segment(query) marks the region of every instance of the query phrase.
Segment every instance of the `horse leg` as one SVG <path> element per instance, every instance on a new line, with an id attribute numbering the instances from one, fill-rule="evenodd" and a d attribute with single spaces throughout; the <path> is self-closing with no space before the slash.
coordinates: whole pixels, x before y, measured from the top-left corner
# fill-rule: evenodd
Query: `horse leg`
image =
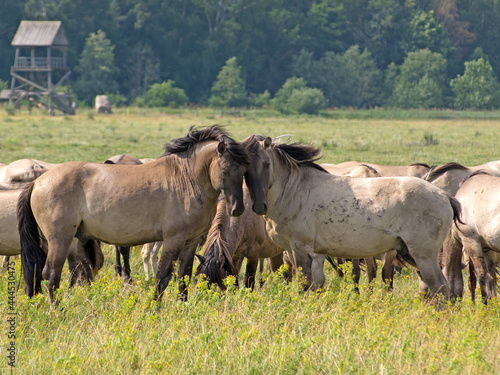
<path id="1" fill-rule="evenodd" d="M 341 258 L 336 258 L 337 260 L 337 265 L 338 265 L 335 269 L 337 273 L 337 275 L 341 278 L 345 277 L 344 276 L 344 273 L 341 266 L 342 265 L 345 263 L 345 259 Z"/>
<path id="2" fill-rule="evenodd" d="M 192 272 L 195 253 L 199 243 L 199 239 L 195 239 L 194 241 L 190 241 L 185 245 L 183 250 L 179 255 L 179 273 L 180 277 L 179 284 L 179 296 L 182 301 L 187 301 L 188 295 L 188 289 L 189 281 L 192 276 Z"/>
<path id="3" fill-rule="evenodd" d="M 420 292 L 424 292 L 428 287 L 430 300 L 433 300 L 438 294 L 442 294 L 445 300 L 449 300 L 450 289 L 449 285 L 442 272 L 438 260 L 438 258 L 441 246 L 434 246 L 434 251 L 431 246 L 413 247 L 406 243 L 408 250 L 415 261 L 418 269 L 419 281 L 419 286 Z"/>
<path id="4" fill-rule="evenodd" d="M 475 300 L 475 294 L 477 282 L 476 272 L 475 271 L 474 266 L 471 260 L 469 260 L 468 268 L 469 278 L 468 282 L 469 288 L 471 294 L 471 298 L 474 303 Z"/>
<path id="5" fill-rule="evenodd" d="M 8 267 L 10 261 L 10 257 L 9 256 L 5 256 L 3 260 L 2 266 L 2 270 L 6 270 Z"/>
<path id="6" fill-rule="evenodd" d="M 451 233 L 446 238 L 443 244 L 442 258 L 443 272 L 450 285 L 451 298 L 455 299 L 463 296 L 463 287 L 464 287 L 462 271 L 462 244 L 459 239 Z"/>
<path id="7" fill-rule="evenodd" d="M 130 264 L 130 247 L 118 246 L 119 250 L 120 253 L 123 259 L 123 279 L 124 283 L 130 284 L 132 282 Z"/>
<path id="8" fill-rule="evenodd" d="M 48 251 L 47 258 L 42 274 L 43 279 L 48 280 L 48 284 L 47 285 L 50 301 L 56 305 L 58 304 L 54 297 L 55 291 L 59 288 L 62 270 L 65 262 L 67 258 L 72 238 L 56 238 L 54 235 L 51 240 L 48 241 Z"/>
<path id="9" fill-rule="evenodd" d="M 303 277 L 298 281 L 305 291 L 309 290 L 313 286 L 312 274 L 312 270 L 313 254 L 312 249 L 310 252 L 300 251 L 301 252 L 292 250 L 289 255 L 292 266 L 292 270 Z"/>
<path id="10" fill-rule="evenodd" d="M 359 294 L 359 284 L 361 272 L 360 263 L 360 259 L 353 259 L 351 260 L 352 264 L 352 275 L 354 286 L 355 292 Z"/>
<path id="11" fill-rule="evenodd" d="M 386 285 L 389 291 L 393 291 L 394 268 L 393 264 L 395 257 L 396 259 L 397 251 L 391 250 L 383 255 L 382 260 L 381 266 L 382 270 L 381 272 L 382 276 L 382 280 Z"/>
<path id="12" fill-rule="evenodd" d="M 365 258 L 366 270 L 368 282 L 369 287 L 371 283 L 376 277 L 377 271 L 377 263 L 374 257 L 369 257 L 371 258 Z"/>
<path id="13" fill-rule="evenodd" d="M 153 245 L 153 243 L 147 243 L 142 246 L 141 253 L 144 268 L 146 276 L 146 279 L 151 279 L 151 269 L 150 262 Z"/>
<path id="14" fill-rule="evenodd" d="M 151 261 L 153 270 L 153 274 L 157 275 L 156 274 L 158 269 L 158 255 L 163 242 L 159 241 L 158 241 L 154 243 L 154 244 L 151 256 Z"/>
<path id="15" fill-rule="evenodd" d="M 312 259 L 311 270 L 313 287 L 316 288 L 322 288 L 325 283 L 324 264 L 325 260 L 325 256 L 320 254 L 313 254 Z"/>
<path id="16" fill-rule="evenodd" d="M 488 267 L 487 262 L 485 258 L 485 253 L 483 252 L 481 244 L 475 238 L 467 237 L 462 240 L 465 252 L 468 254 L 474 266 L 479 283 L 483 300 L 483 303 L 487 303 L 488 299 L 494 297 L 494 293 L 495 292 L 491 291 L 492 277 L 488 271 Z M 492 275 L 496 278 L 496 273 Z"/>
<path id="17" fill-rule="evenodd" d="M 255 277 L 259 263 L 259 259 L 257 258 L 247 258 L 246 270 L 244 279 L 244 283 L 246 288 L 250 288 L 253 292 L 255 285 Z"/>
<path id="18" fill-rule="evenodd" d="M 121 277 L 122 275 L 121 255 L 120 253 L 119 246 L 115 246 L 115 276 L 118 277 L 118 276 Z"/>
<path id="19" fill-rule="evenodd" d="M 156 275 L 156 285 L 157 293 L 156 300 L 160 300 L 172 277 L 173 273 L 173 262 L 178 259 L 179 255 L 183 249 L 185 244 L 185 235 L 180 234 L 163 241 L 163 248 Z"/>

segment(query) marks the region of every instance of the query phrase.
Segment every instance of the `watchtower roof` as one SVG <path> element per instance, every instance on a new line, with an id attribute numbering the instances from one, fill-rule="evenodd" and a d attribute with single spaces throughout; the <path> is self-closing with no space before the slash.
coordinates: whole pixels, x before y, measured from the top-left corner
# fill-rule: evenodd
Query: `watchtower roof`
<path id="1" fill-rule="evenodd" d="M 11 45 L 15 47 L 67 47 L 69 43 L 61 23 L 61 21 L 21 21 L 20 25 L 12 41 Z"/>

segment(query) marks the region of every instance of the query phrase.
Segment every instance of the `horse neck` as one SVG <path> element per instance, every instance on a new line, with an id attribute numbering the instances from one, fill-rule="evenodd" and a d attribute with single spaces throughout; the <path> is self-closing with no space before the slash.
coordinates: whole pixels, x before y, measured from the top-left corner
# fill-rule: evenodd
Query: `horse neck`
<path id="1" fill-rule="evenodd" d="M 209 173 L 210 165 L 213 158 L 206 158 L 209 151 L 203 148 L 198 148 L 196 144 L 195 147 L 188 152 L 177 153 L 168 155 L 141 166 L 154 172 L 154 174 L 162 173 L 166 183 L 166 188 L 172 191 L 176 191 L 187 200 L 195 199 L 201 202 L 210 203 L 207 205 L 213 209 L 214 213 L 217 198 L 220 193 L 212 186 Z M 166 167 L 157 169 L 161 165 Z"/>
<path id="2" fill-rule="evenodd" d="M 231 256 L 233 255 L 235 250 L 236 250 L 236 246 L 232 246 L 236 243 L 235 235 L 235 231 L 232 230 L 233 221 L 231 217 L 228 215 L 227 210 L 226 203 L 224 199 L 219 199 L 217 206 L 217 211 L 209 231 L 207 235 L 206 248 L 211 248 L 213 243 L 216 241 L 221 241 L 226 246 L 228 252 L 229 251 Z M 237 219 L 239 218 L 232 218 Z"/>
<path id="3" fill-rule="evenodd" d="M 288 207 L 290 201 L 296 194 L 300 192 L 300 186 L 303 180 L 304 176 L 303 172 L 300 167 L 288 165 L 272 152 L 271 151 L 272 169 L 272 173 L 270 177 L 270 186 L 268 194 L 268 201 L 269 209 L 268 213 L 272 212 L 281 207 Z"/>

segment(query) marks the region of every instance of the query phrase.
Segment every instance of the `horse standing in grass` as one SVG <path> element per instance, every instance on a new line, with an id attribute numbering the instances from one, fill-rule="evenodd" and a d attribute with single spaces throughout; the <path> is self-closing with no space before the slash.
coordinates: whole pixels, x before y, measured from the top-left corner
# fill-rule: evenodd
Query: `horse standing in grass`
<path id="1" fill-rule="evenodd" d="M 179 273 L 182 281 L 186 275 L 191 275 L 195 249 L 199 238 L 209 228 L 215 213 L 218 196 L 222 192 L 228 203 L 227 208 L 230 215 L 239 217 L 244 211 L 242 184 L 244 175 L 248 173 L 248 157 L 241 144 L 236 142 L 219 125 L 200 130 L 191 129 L 186 137 L 180 138 L 167 145 L 165 155 L 150 163 L 139 165 L 112 165 L 78 162 L 64 163 L 41 176 L 24 191 L 20 199 L 18 213 L 24 274 L 29 296 L 41 291 L 40 284 L 41 278 L 48 280 L 49 298 L 54 302 L 54 292 L 59 286 L 62 268 L 71 241 L 75 236 L 85 244 L 90 238 L 124 246 L 132 246 L 155 241 L 163 241 L 163 250 L 156 278 L 158 298 L 162 295 L 173 275 L 173 262 L 179 260 Z M 39 230 L 48 242 L 48 252 L 46 262 L 39 256 L 42 252 Z M 187 298 L 187 289 L 180 283 L 180 291 L 183 298 Z M 259 209 L 263 203 L 258 201 L 253 203 Z M 259 181 L 249 176 L 248 181 Z"/>
<path id="2" fill-rule="evenodd" d="M 431 298 L 440 292 L 446 299 L 449 294 L 449 286 L 441 271 L 438 260 L 439 252 L 454 219 L 459 216 L 460 204 L 441 190 L 418 178 L 410 177 L 365 178 L 361 179 L 333 176 L 316 163 L 320 150 L 314 147 L 298 144 L 275 144 L 269 137 L 253 136 L 242 142 L 246 148 L 248 143 L 259 144 L 258 158 L 252 158 L 251 163 L 260 165 L 260 171 L 268 188 L 268 210 L 265 216 L 269 235 L 277 245 L 290 252 L 295 265 L 308 264 L 312 266 L 303 268 L 307 281 L 306 287 L 322 285 L 325 280 L 322 261 L 324 255 L 346 258 L 365 258 L 375 256 L 394 249 L 418 268 L 422 281 L 420 290 L 429 289 Z"/>
<path id="3" fill-rule="evenodd" d="M 220 199 L 217 206 L 217 213 L 208 233 L 203 256 L 198 256 L 200 263 L 197 269 L 197 275 L 205 274 L 209 283 L 216 283 L 222 289 L 226 289 L 223 280 L 230 275 L 238 277 L 242 259 L 246 257 L 247 261 L 244 282 L 245 287 L 253 289 L 255 285 L 255 277 L 259 261 L 263 258 L 270 258 L 271 271 L 276 271 L 283 263 L 283 249 L 279 248 L 267 235 L 265 221 L 262 216 L 255 214 L 251 208 L 251 200 L 247 189 L 244 189 L 245 211 L 240 217 L 231 217 L 227 214 L 226 203 L 224 199 Z"/>
<path id="4" fill-rule="evenodd" d="M 443 254 L 443 271 L 450 284 L 452 297 L 462 297 L 463 293 L 462 260 L 464 252 L 469 259 L 471 280 L 475 280 L 475 273 L 480 286 L 482 298 L 485 303 L 490 299 L 496 296 L 497 280 L 496 270 L 498 261 L 500 257 L 500 177 L 480 172 L 476 172 L 462 183 L 455 196 L 462 206 L 462 222 L 453 224 L 451 235 L 445 243 Z M 475 281 L 471 286 L 472 300 L 475 296 Z"/>

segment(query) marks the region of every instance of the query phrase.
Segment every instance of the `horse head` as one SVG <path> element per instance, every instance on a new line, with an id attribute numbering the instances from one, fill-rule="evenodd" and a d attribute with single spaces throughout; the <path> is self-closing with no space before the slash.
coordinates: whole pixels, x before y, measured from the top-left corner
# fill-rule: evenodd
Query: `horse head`
<path id="1" fill-rule="evenodd" d="M 272 138 L 259 135 L 251 135 L 241 142 L 241 143 L 249 155 L 250 164 L 245 175 L 245 182 L 249 190 L 252 201 L 252 208 L 255 213 L 259 215 L 267 214 L 268 206 L 267 194 L 270 186 L 270 159 L 269 154 L 265 151 L 272 145 Z"/>

